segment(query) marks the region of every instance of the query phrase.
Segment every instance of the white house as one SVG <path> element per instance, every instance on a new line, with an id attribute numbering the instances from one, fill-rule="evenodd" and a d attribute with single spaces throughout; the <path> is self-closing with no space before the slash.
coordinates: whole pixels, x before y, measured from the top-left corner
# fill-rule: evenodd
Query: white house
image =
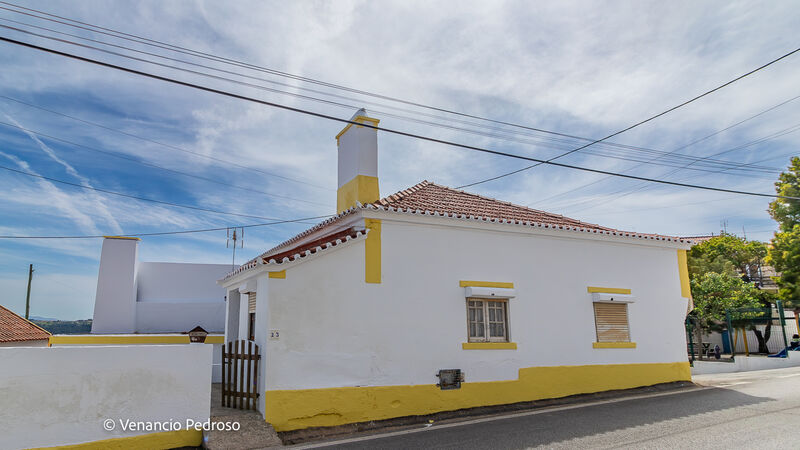
<path id="1" fill-rule="evenodd" d="M 218 281 L 228 291 L 226 341 L 250 338 L 262 347 L 259 408 L 277 431 L 369 421 L 474 407 L 504 404 L 691 379 L 683 324 L 690 295 L 685 254 L 691 243 L 674 237 L 620 231 L 425 182 L 380 199 L 377 182 L 377 121 L 361 110 L 351 120 L 367 126 L 349 124 L 338 136 L 338 214 L 277 246 Z M 463 383 L 448 383 L 448 371 L 437 377 L 443 369 L 461 369 Z"/>
<path id="2" fill-rule="evenodd" d="M 138 261 L 138 250 L 139 238 L 109 236 L 104 239 L 101 256 L 91 333 L 163 333 L 186 332 L 199 325 L 209 332 L 224 332 L 225 292 L 214 281 L 230 271 L 231 266 L 223 264 L 205 264 L 146 262 Z"/>
<path id="3" fill-rule="evenodd" d="M 212 360 L 212 378 L 215 383 L 221 381 L 221 347 L 225 325 L 225 291 L 214 281 L 231 270 L 231 266 L 224 264 L 207 264 L 148 262 L 138 261 L 139 238 L 108 236 L 103 240 L 91 333 L 90 335 L 56 335 L 50 337 L 50 344 L 54 346 L 99 345 L 184 344 L 191 342 L 187 333 L 198 325 L 210 333 L 204 342 L 214 346 Z"/>

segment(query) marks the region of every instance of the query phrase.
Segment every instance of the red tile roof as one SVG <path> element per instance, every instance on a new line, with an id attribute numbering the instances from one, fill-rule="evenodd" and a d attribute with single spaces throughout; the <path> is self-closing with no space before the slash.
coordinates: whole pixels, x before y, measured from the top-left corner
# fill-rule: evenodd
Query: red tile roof
<path id="1" fill-rule="evenodd" d="M 38 340 L 48 340 L 52 333 L 50 333 L 4 307 L 0 304 L 0 342 L 14 342 Z"/>
<path id="2" fill-rule="evenodd" d="M 612 229 L 554 214 L 467 192 L 462 191 L 439 185 L 427 181 L 423 181 L 417 185 L 379 200 L 373 204 L 377 206 L 400 208 L 409 210 L 435 211 L 445 213 L 517 221 L 569 226 L 591 229 L 612 231 Z"/>
<path id="3" fill-rule="evenodd" d="M 612 236 L 687 243 L 684 239 L 675 237 L 622 231 L 534 209 L 487 197 L 458 190 L 426 181 L 423 181 L 417 185 L 383 198 L 371 204 L 347 210 L 308 229 L 276 246 L 227 275 L 226 278 L 256 266 L 260 258 L 265 264 L 273 260 L 280 264 L 283 258 L 289 257 L 292 262 L 295 255 L 314 254 L 318 247 L 327 248 L 327 244 L 339 239 L 339 235 L 355 237 L 358 232 L 351 228 L 343 230 L 336 228 L 344 218 L 361 209 L 381 209 L 400 212 L 419 212 L 464 219 L 473 219 L 491 222 L 501 222 L 558 229 L 587 232 Z M 312 234 L 331 228 L 328 233 L 310 242 L 296 244 Z"/>

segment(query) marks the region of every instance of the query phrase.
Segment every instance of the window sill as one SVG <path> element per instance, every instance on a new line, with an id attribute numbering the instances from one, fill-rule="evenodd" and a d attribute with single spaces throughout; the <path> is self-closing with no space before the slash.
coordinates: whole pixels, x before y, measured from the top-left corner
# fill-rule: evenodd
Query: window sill
<path id="1" fill-rule="evenodd" d="M 636 348 L 636 342 L 593 342 L 593 348 Z"/>
<path id="2" fill-rule="evenodd" d="M 468 342 L 466 343 L 462 343 L 462 349 L 467 350 L 517 350 L 517 344 L 513 342 Z"/>

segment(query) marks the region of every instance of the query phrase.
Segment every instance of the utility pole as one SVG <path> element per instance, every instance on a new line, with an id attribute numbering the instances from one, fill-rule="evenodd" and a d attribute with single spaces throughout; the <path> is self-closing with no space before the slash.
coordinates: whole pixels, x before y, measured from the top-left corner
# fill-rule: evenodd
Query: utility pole
<path id="1" fill-rule="evenodd" d="M 237 241 L 240 242 L 240 248 L 243 248 L 244 228 L 227 228 L 227 235 L 226 248 L 232 247 L 232 270 L 235 270 L 236 267 L 235 262 L 235 251 L 237 247 Z"/>
<path id="2" fill-rule="evenodd" d="M 30 294 L 31 290 L 32 276 L 34 271 L 33 266 L 33 264 L 29 264 L 29 275 L 27 289 L 26 301 L 25 320 L 29 319 L 30 305 Z"/>

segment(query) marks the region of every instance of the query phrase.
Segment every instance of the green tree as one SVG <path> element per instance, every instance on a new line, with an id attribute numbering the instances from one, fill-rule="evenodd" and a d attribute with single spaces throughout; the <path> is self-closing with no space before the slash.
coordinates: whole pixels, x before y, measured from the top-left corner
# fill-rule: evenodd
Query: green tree
<path id="1" fill-rule="evenodd" d="M 776 280 L 779 288 L 778 296 L 786 306 L 794 306 L 796 314 L 800 309 L 800 201 L 786 197 L 800 198 L 800 158 L 793 157 L 787 171 L 782 172 L 775 184 L 777 193 L 784 198 L 778 198 L 770 204 L 769 209 L 770 215 L 779 223 L 779 230 L 774 236 L 767 260 L 781 276 Z"/>
<path id="2" fill-rule="evenodd" d="M 773 301 L 771 294 L 759 290 L 756 283 L 761 284 L 761 267 L 768 253 L 767 246 L 762 242 L 746 240 L 733 235 L 725 234 L 712 238 L 693 247 L 688 253 L 688 265 L 695 308 L 691 313 L 696 325 L 699 339 L 702 330 L 713 331 L 722 329 L 727 309 L 769 307 Z M 759 343 L 759 352 L 768 352 L 766 344 L 771 335 L 771 323 L 768 323 L 763 333 L 753 323 L 749 323 L 749 327 L 754 333 Z"/>
<path id="3" fill-rule="evenodd" d="M 757 241 L 747 241 L 734 235 L 724 234 L 712 238 L 692 248 L 689 253 L 689 265 L 690 277 L 701 277 L 706 273 L 724 273 L 734 276 L 739 275 L 746 281 L 760 282 L 761 267 L 768 253 L 767 247 L 764 243 Z"/>
<path id="4" fill-rule="evenodd" d="M 726 310 L 736 308 L 753 308 L 762 306 L 760 290 L 752 283 L 746 282 L 737 276 L 726 273 L 719 273 L 709 272 L 691 280 L 692 294 L 695 306 L 693 313 L 701 327 L 708 329 L 722 323 L 726 320 Z"/>

